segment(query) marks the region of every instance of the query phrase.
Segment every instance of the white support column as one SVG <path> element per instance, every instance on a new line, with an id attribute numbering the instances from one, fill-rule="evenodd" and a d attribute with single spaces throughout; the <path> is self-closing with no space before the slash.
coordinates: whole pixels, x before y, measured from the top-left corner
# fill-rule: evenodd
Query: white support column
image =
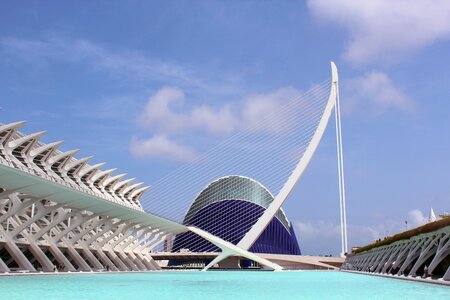
<path id="1" fill-rule="evenodd" d="M 47 238 L 47 240 L 49 244 L 49 251 L 58 262 L 59 264 L 63 265 L 66 271 L 70 271 L 72 272 L 76 271 L 76 268 L 72 264 L 62 252 L 52 241 L 50 238 Z"/>
<path id="2" fill-rule="evenodd" d="M 161 270 L 161 268 L 151 256 L 151 255 L 148 254 L 146 255 L 141 254 L 143 253 L 135 252 L 134 255 L 136 255 L 139 260 L 146 265 L 147 269 L 152 270 Z"/>
<path id="3" fill-rule="evenodd" d="M 126 257 L 124 258 L 133 263 L 141 270 L 145 270 L 148 268 L 143 260 L 139 259 L 133 252 L 126 252 L 128 253 L 122 252 L 118 252 L 120 257 L 122 257 L 122 255 Z"/>
<path id="4" fill-rule="evenodd" d="M 104 252 L 109 254 L 111 258 L 117 267 L 120 267 L 120 270 L 138 270 L 133 267 L 128 267 L 116 254 L 113 250 L 105 250 Z"/>
<path id="5" fill-rule="evenodd" d="M 429 243 L 425 242 L 420 253 L 419 257 L 416 262 L 413 266 L 409 274 L 409 275 L 413 276 L 417 276 L 417 272 L 422 264 L 428 259 L 436 254 L 437 246 L 437 241 L 438 241 L 440 237 L 439 236 L 434 238 L 430 237 L 428 238 L 428 242 Z"/>
<path id="6" fill-rule="evenodd" d="M 77 264 L 82 271 L 92 271 L 91 267 L 87 264 L 87 263 L 80 255 L 73 246 L 69 245 L 67 245 L 67 251 L 71 257 Z M 63 238 L 63 242 L 65 239 L 66 238 Z"/>
<path id="7" fill-rule="evenodd" d="M 10 207 L 7 213 L 4 214 L 0 216 L 0 223 L 1 223 L 13 216 L 23 209 L 29 206 L 38 201 L 39 200 L 33 199 L 29 199 L 22 201 L 19 198 L 15 193 L 10 193 L 12 192 L 8 191 L 8 197 L 10 200 Z"/>
<path id="8" fill-rule="evenodd" d="M 411 249 L 408 254 L 399 271 L 399 274 L 403 274 L 416 258 L 418 258 L 420 254 L 424 244 L 426 241 L 426 239 L 418 239 L 413 247 L 409 248 Z M 404 274 L 409 276 L 409 271 L 408 274 Z"/>
<path id="9" fill-rule="evenodd" d="M 143 268 L 144 269 L 143 265 L 138 264 L 133 260 L 131 259 L 123 252 L 118 251 L 118 253 L 117 255 L 119 259 L 121 259 L 122 262 L 127 265 L 129 269 L 136 271 L 138 271 Z"/>
<path id="10" fill-rule="evenodd" d="M 139 228 L 135 236 L 130 236 L 126 242 L 122 245 L 118 245 L 116 246 L 118 249 L 123 251 L 124 250 L 133 243 L 137 240 L 139 240 L 141 236 L 150 231 L 146 228 L 141 228 L 143 227 Z"/>
<path id="11" fill-rule="evenodd" d="M 31 218 L 27 220 L 21 224 L 11 232 L 11 236 L 14 238 L 15 236 L 21 232 L 26 228 L 34 223 L 39 220 L 47 214 L 54 210 L 55 210 L 63 206 L 61 204 L 53 205 L 55 206 L 45 208 L 43 205 L 39 205 L 39 203 L 37 203 L 37 213 Z"/>
<path id="12" fill-rule="evenodd" d="M 392 247 L 386 246 L 384 249 L 383 254 L 378 261 L 377 266 L 376 264 L 374 272 L 379 273 L 383 267 L 385 265 L 386 261 L 392 252 Z"/>
<path id="13" fill-rule="evenodd" d="M 96 252 L 102 261 L 105 266 L 108 265 L 109 265 L 110 269 L 112 269 L 114 267 L 122 271 L 129 271 L 129 269 L 125 266 L 116 266 L 107 256 L 100 247 L 96 247 Z"/>
<path id="14" fill-rule="evenodd" d="M 36 241 L 38 240 L 45 235 L 58 224 L 62 222 L 67 218 L 71 216 L 75 212 L 67 213 L 64 209 L 60 208 L 56 208 L 58 209 L 52 210 L 52 214 L 53 214 L 57 211 L 57 217 L 52 219 L 49 224 L 38 232 L 33 235 L 33 239 Z"/>
<path id="15" fill-rule="evenodd" d="M 25 230 L 23 230 L 22 233 L 24 238 L 26 238 L 29 244 L 28 248 L 33 255 L 34 257 L 39 263 L 42 267 L 44 271 L 52 271 L 53 267 L 53 265 L 49 259 L 35 242 L 30 234 Z M 11 218 L 11 225 L 15 228 L 19 227 L 21 225 L 18 220 Z M 10 236 L 11 240 L 14 240 L 15 234 L 13 235 L 12 233 L 8 233 Z"/>
<path id="16" fill-rule="evenodd" d="M 113 232 L 107 237 L 106 237 L 100 242 L 97 244 L 101 247 L 105 246 L 108 243 L 115 238 L 118 238 L 111 244 L 107 245 L 108 247 L 115 248 L 112 246 L 121 242 L 129 236 L 132 232 L 133 230 L 129 228 L 131 228 L 135 226 L 135 224 L 120 224 L 116 223 L 115 226 L 117 226 L 116 230 Z M 122 234 L 121 238 L 119 236 Z"/>
<path id="17" fill-rule="evenodd" d="M 438 247 L 436 254 L 430 264 L 429 269 L 428 269 L 430 274 L 432 274 L 435 269 L 442 261 L 444 259 L 449 255 L 450 255 L 450 233 L 448 233 L 443 236 L 442 237 L 439 242 Z"/>
<path id="18" fill-rule="evenodd" d="M 83 241 L 82 239 L 83 235 L 82 235 L 76 240 L 72 239 L 66 241 L 72 246 L 76 244 L 80 245 L 81 246 L 81 250 L 82 252 L 89 261 L 91 265 L 98 269 L 103 269 L 103 265 L 101 263 L 95 256 L 91 251 L 88 246 L 89 246 L 89 243 Z M 92 230 L 94 229 L 90 227 L 88 227 Z"/>
<path id="19" fill-rule="evenodd" d="M 403 248 L 404 247 L 403 244 L 399 244 L 395 246 L 394 246 L 393 250 L 392 250 L 388 259 L 386 263 L 381 270 L 381 273 L 387 273 L 390 268 L 394 262 L 398 254 Z"/>
<path id="20" fill-rule="evenodd" d="M 4 230 L 2 226 L 0 226 L 0 235 L 4 235 L 5 247 L 6 249 L 19 266 L 19 267 L 23 269 L 28 270 L 35 272 L 36 270 L 30 262 L 25 256 L 13 240 L 10 239 L 8 235 Z"/>
<path id="21" fill-rule="evenodd" d="M 123 242 L 130 238 L 130 237 L 135 231 L 136 233 L 139 231 L 139 227 L 138 227 L 135 225 L 129 225 L 130 227 L 127 226 L 123 231 L 123 235 L 117 239 L 106 245 L 106 247 L 111 248 L 109 249 L 114 249 L 118 246 Z M 102 243 L 99 244 L 103 247 Z M 118 231 L 117 234 L 119 233 Z"/>
<path id="22" fill-rule="evenodd" d="M 91 223 L 86 225 L 84 229 L 80 230 L 80 232 L 76 234 L 71 238 L 70 237 L 69 242 L 72 244 L 76 244 L 77 241 L 83 238 L 83 236 L 87 234 L 89 232 L 96 229 L 96 228 L 101 226 L 105 224 L 106 222 L 110 222 L 110 219 L 107 217 L 98 217 L 98 219 L 96 220 L 92 220 Z"/>
<path id="23" fill-rule="evenodd" d="M 341 120 L 340 103 L 339 86 L 337 80 L 335 84 L 336 84 L 335 111 L 335 121 L 337 154 L 338 170 L 338 180 L 339 190 L 340 210 L 341 232 L 341 256 L 344 257 L 346 253 L 348 253 L 347 229 L 346 212 L 346 194 L 345 190 L 344 167 L 343 151 L 342 140 L 342 133 Z"/>
<path id="24" fill-rule="evenodd" d="M 81 252 L 82 250 L 82 252 L 93 266 L 98 269 L 102 269 L 103 267 L 103 266 L 100 262 L 90 250 L 86 247 L 82 247 Z"/>
<path id="25" fill-rule="evenodd" d="M 41 249 L 38 245 L 34 243 L 30 243 L 29 248 L 30 251 L 42 267 L 43 271 L 49 272 L 53 271 L 53 264 Z"/>
<path id="26" fill-rule="evenodd" d="M 449 266 L 446 272 L 443 277 L 443 280 L 448 281 L 450 281 L 450 266 Z"/>
<path id="27" fill-rule="evenodd" d="M 400 268 L 402 264 L 405 260 L 406 259 L 405 255 L 410 251 L 411 245 L 411 241 L 409 241 L 402 250 L 397 256 L 397 257 L 394 264 L 392 265 L 392 269 L 395 270 L 396 268 Z"/>
<path id="28" fill-rule="evenodd" d="M 55 237 L 54 238 L 54 242 L 57 243 L 64 237 L 66 237 L 66 241 L 68 240 L 67 236 L 69 232 L 73 231 L 76 228 L 90 220 L 98 216 L 98 215 L 94 214 L 90 215 L 84 215 L 80 212 L 78 212 L 77 214 L 76 212 L 74 219 L 69 226 L 69 222 L 67 228 L 62 231 Z M 71 209 L 67 218 L 67 221 L 71 219 L 70 213 L 71 215 L 71 212 L 72 214 Z"/>
<path id="29" fill-rule="evenodd" d="M 6 264 L 5 264 L 1 258 L 0 259 L 0 272 L 5 273 L 5 272 L 9 272 L 10 270 Z"/>

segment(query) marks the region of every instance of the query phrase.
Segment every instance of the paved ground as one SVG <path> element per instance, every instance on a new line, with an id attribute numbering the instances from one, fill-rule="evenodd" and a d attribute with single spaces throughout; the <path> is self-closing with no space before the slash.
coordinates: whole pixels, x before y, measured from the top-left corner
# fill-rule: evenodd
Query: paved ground
<path id="1" fill-rule="evenodd" d="M 196 270 L 181 269 L 179 270 L 158 270 L 150 271 L 152 270 L 142 271 L 106 271 L 98 272 L 94 271 L 90 272 L 85 272 L 81 271 L 77 272 L 22 272 L 4 273 L 0 273 L 0 277 L 17 276 L 31 276 L 52 275 L 56 276 L 61 275 L 74 275 L 87 274 L 85 275 L 91 274 L 89 275 L 96 274 L 113 274 L 136 273 L 142 273 L 165 272 L 179 272 L 194 271 Z"/>
<path id="2" fill-rule="evenodd" d="M 330 269 L 337 270 L 344 262 L 345 258 L 337 257 L 312 256 L 300 255 L 291 255 L 269 254 L 258 254 L 258 255 L 271 261 L 278 264 L 287 270 L 305 270 Z"/>
<path id="3" fill-rule="evenodd" d="M 404 280 L 419 282 L 426 283 L 436 284 L 449 286 L 450 288 L 450 281 L 445 281 L 441 279 L 433 279 L 429 277 L 428 278 L 414 277 L 409 277 L 393 275 L 362 272 L 358 271 L 342 270 L 342 272 L 346 272 L 364 275 L 375 276 L 389 278 Z"/>
<path id="4" fill-rule="evenodd" d="M 257 255 L 278 264 L 287 270 L 302 270 L 325 269 L 338 269 L 344 261 L 344 258 L 338 257 L 311 256 L 301 255 L 292 255 L 270 254 L 258 254 Z M 175 253 L 167 253 L 161 252 L 159 253 L 153 253 L 152 256 L 155 260 L 192 260 L 213 259 L 220 253 L 197 253 L 193 252 Z"/>
<path id="5" fill-rule="evenodd" d="M 307 256 L 268 254 L 257 254 L 260 256 L 280 265 L 286 270 L 338 270 L 340 266 L 343 262 L 345 258 L 335 257 Z M 182 259 L 213 259 L 219 254 L 215 253 L 156 253 L 151 255 L 157 260 Z M 104 271 L 82 272 L 27 272 L 15 271 L 17 272 L 4 273 L 0 273 L 0 276 L 16 276 L 39 275 L 50 275 L 73 274 L 94 274 L 117 273 L 136 273 L 141 271 L 130 271 L 132 272 L 117 271 Z M 193 269 L 172 269 L 168 270 L 164 270 L 165 272 L 170 271 L 188 271 Z M 159 272 L 157 271 L 142 271 L 143 272 Z"/>

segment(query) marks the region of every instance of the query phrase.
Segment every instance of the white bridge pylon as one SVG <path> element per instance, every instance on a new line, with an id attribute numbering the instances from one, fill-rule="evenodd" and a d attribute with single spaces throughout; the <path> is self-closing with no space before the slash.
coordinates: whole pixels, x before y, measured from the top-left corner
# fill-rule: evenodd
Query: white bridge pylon
<path id="1" fill-rule="evenodd" d="M 322 138 L 334 108 L 336 112 L 336 126 L 338 141 L 339 186 L 340 194 L 341 221 L 342 245 L 342 253 L 346 252 L 346 235 L 345 212 L 345 191 L 343 188 L 343 175 L 342 148 L 340 122 L 340 116 L 338 98 L 339 89 L 338 88 L 338 71 L 334 62 L 331 62 L 332 77 L 329 97 L 324 111 L 317 128 L 304 154 L 274 200 L 269 206 L 258 220 L 244 236 L 236 246 L 243 250 L 249 250 L 270 223 L 284 203 L 303 174 L 311 160 Z M 229 248 L 203 269 L 206 270 L 232 254 L 233 250 Z M 239 253 L 234 253 L 234 255 L 239 255 Z"/>

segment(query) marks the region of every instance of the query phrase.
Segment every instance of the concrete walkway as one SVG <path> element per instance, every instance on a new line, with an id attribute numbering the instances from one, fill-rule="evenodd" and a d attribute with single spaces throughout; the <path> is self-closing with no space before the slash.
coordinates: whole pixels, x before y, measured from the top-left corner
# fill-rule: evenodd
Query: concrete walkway
<path id="1" fill-rule="evenodd" d="M 28 276 L 45 276 L 52 275 L 56 276 L 61 275 L 82 275 L 105 274 L 123 274 L 150 273 L 165 272 L 163 273 L 172 272 L 177 272 L 196 271 L 200 270 L 185 269 L 179 270 L 173 269 L 175 270 L 156 270 L 134 271 L 103 271 L 81 272 L 44 272 L 18 272 L 4 273 L 0 273 L 0 277 L 5 277 Z"/>
<path id="2" fill-rule="evenodd" d="M 445 281 L 441 279 L 433 279 L 429 277 L 428 278 L 414 277 L 409 277 L 393 275 L 383 274 L 372 273 L 356 271 L 346 270 L 341 270 L 341 272 L 345 272 L 359 274 L 365 275 L 382 277 L 396 279 L 426 283 L 437 284 L 441 285 L 448 286 L 450 287 L 450 281 Z"/>

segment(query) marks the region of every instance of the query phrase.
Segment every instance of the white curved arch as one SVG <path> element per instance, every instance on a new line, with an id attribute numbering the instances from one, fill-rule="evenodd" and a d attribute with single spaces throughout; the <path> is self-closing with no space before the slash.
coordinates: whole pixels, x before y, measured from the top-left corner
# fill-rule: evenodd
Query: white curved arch
<path id="1" fill-rule="evenodd" d="M 318 126 L 304 154 L 286 182 L 274 200 L 255 224 L 246 234 L 237 246 L 247 251 L 255 242 L 266 228 L 289 195 L 296 184 L 303 174 L 312 158 L 321 140 L 336 102 L 338 81 L 338 73 L 336 65 L 331 61 L 332 78 L 331 83 L 331 88 L 329 98 L 323 114 Z"/>

